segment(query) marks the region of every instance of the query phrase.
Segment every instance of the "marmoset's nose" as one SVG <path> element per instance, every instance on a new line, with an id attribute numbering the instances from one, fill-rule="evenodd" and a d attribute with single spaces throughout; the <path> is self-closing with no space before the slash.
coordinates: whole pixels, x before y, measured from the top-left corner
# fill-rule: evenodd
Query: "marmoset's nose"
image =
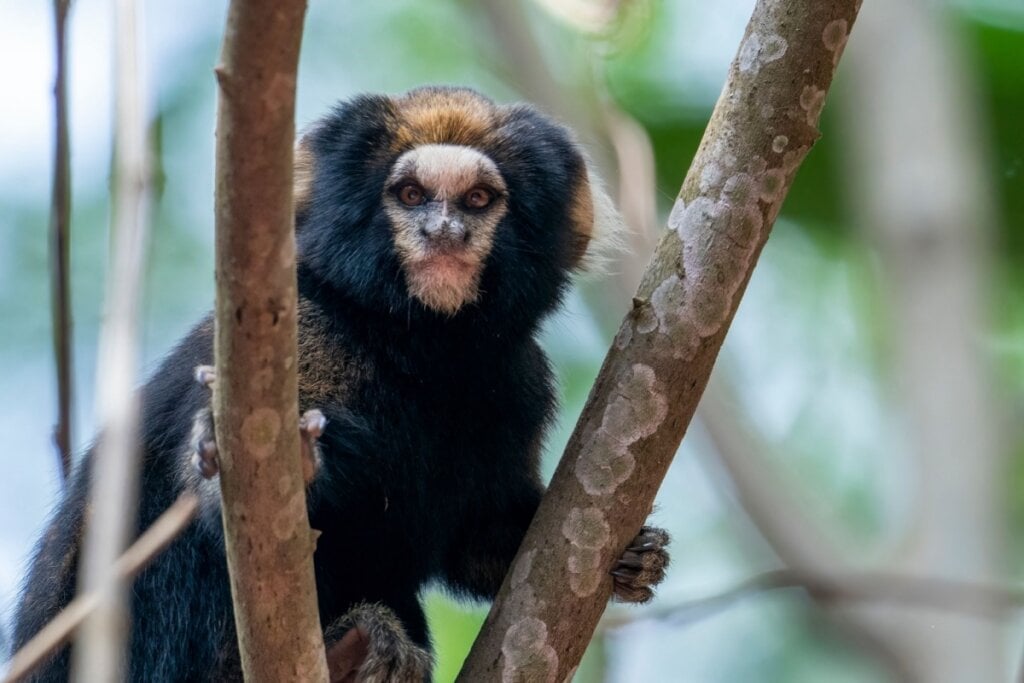
<path id="1" fill-rule="evenodd" d="M 436 212 L 432 213 L 422 225 L 420 230 L 421 236 L 429 242 L 438 246 L 454 246 L 466 243 L 469 239 L 469 232 L 462 220 L 448 211 L 447 201 L 443 201 Z"/>

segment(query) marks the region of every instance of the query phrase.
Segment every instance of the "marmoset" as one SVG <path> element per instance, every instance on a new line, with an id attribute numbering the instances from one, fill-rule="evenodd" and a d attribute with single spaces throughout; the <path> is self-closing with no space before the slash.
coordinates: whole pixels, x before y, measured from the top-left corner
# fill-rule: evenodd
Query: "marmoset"
<path id="1" fill-rule="evenodd" d="M 537 508 L 543 489 L 538 470 L 541 447 L 556 406 L 553 373 L 536 339 L 540 322 L 560 304 L 574 271 L 584 268 L 598 235 L 619 220 L 569 131 L 528 104 L 500 105 L 469 89 L 426 86 L 399 96 L 363 95 L 341 104 L 305 132 L 296 151 L 295 192 L 299 306 L 299 403 L 304 415 L 305 453 L 319 461 L 308 486 L 309 524 L 320 532 L 314 558 L 319 605 L 333 680 L 428 680 L 431 663 L 430 637 L 417 593 L 428 583 L 438 580 L 459 597 L 493 599 Z M 128 679 L 149 681 L 242 680 L 221 526 L 208 382 L 213 358 L 213 318 L 207 318 L 186 335 L 142 389 L 141 439 L 142 469 L 138 530 L 144 529 L 186 489 L 201 495 L 200 517 L 133 582 Z M 92 456 L 85 455 L 38 546 L 16 617 L 15 647 L 22 645 L 67 604 L 75 592 Z M 649 599 L 667 564 L 665 532 L 646 527 L 608 576 L 618 598 L 635 603 Z M 70 648 L 64 648 L 34 674 L 36 680 L 66 680 Z M 357 659 L 330 649 L 347 638 L 363 641 Z"/>

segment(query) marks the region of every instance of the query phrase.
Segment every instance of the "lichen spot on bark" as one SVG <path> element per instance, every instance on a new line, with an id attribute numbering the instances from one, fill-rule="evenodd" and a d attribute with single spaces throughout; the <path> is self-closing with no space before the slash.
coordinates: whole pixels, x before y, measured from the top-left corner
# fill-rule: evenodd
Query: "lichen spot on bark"
<path id="1" fill-rule="evenodd" d="M 293 478 L 287 473 L 278 478 L 277 489 L 278 495 L 283 497 L 288 494 L 288 492 L 292 490 Z"/>
<path id="2" fill-rule="evenodd" d="M 682 278 L 672 273 L 656 287 L 651 297 L 651 307 L 656 317 L 651 331 L 656 328 L 661 332 L 667 334 L 673 334 L 681 313 L 686 303 L 686 293 Z"/>
<path id="3" fill-rule="evenodd" d="M 265 459 L 275 452 L 279 435 L 281 430 L 281 419 L 279 413 L 273 409 L 265 407 L 256 409 L 244 419 L 240 431 L 241 440 L 244 449 L 258 459 Z"/>
<path id="4" fill-rule="evenodd" d="M 603 576 L 600 570 L 602 554 L 597 551 L 574 549 L 567 559 L 567 566 L 570 590 L 578 597 L 584 598 L 594 594 L 600 586 Z"/>
<path id="5" fill-rule="evenodd" d="M 600 569 L 602 562 L 603 552 L 611 539 L 610 527 L 603 512 L 597 507 L 582 508 L 576 507 L 571 510 L 562 527 L 563 536 L 569 541 L 571 547 L 566 562 L 570 588 L 577 597 L 586 597 L 593 594 L 600 585 L 603 575 Z"/>
<path id="6" fill-rule="evenodd" d="M 630 370 L 629 375 L 618 385 L 617 396 L 608 405 L 601 423 L 601 429 L 627 445 L 653 434 L 662 423 L 668 411 L 668 403 L 665 397 L 665 388 L 658 380 L 652 368 L 637 361 Z"/>
<path id="7" fill-rule="evenodd" d="M 748 173 L 738 173 L 729 178 L 723 186 L 720 200 L 716 201 L 708 197 L 699 197 L 692 201 L 678 218 L 676 227 L 683 245 L 683 261 L 687 283 L 687 304 L 682 314 L 701 338 L 711 336 L 724 325 L 731 309 L 732 300 L 742 281 L 759 239 L 763 221 L 757 203 L 760 197 L 759 191 L 753 189 L 755 179 Z"/>
<path id="8" fill-rule="evenodd" d="M 654 433 L 659 427 L 667 412 L 667 404 L 662 386 L 651 367 L 643 364 L 634 364 L 619 381 L 615 396 L 605 409 L 600 427 L 593 431 L 587 446 L 577 460 L 575 470 L 576 478 L 590 495 L 610 495 L 628 479 L 635 467 L 635 458 L 629 450 L 629 445 Z"/>
<path id="9" fill-rule="evenodd" d="M 667 412 L 667 404 L 662 386 L 651 367 L 640 363 L 632 365 L 630 372 L 619 384 L 616 398 L 610 402 L 605 411 L 600 428 L 612 438 L 626 445 L 631 444 L 656 432 Z"/>
<path id="10" fill-rule="evenodd" d="M 502 675 L 503 683 L 551 683 L 556 682 L 558 658 L 556 652 L 548 643 L 548 631 L 546 623 L 535 617 L 529 616 L 518 620 L 509 627 L 504 636 L 501 649 L 504 660 Z"/>
<path id="11" fill-rule="evenodd" d="M 522 554 L 515 564 L 513 570 L 511 577 L 511 583 L 513 587 L 517 587 L 527 580 L 532 569 L 532 564 L 537 552 L 536 548 Z"/>
<path id="12" fill-rule="evenodd" d="M 782 36 L 775 34 L 763 36 L 753 31 L 743 43 L 740 48 L 738 59 L 739 72 L 756 74 L 761 67 L 782 58 L 788 49 L 788 43 Z"/>
<path id="13" fill-rule="evenodd" d="M 761 200 L 769 204 L 773 204 L 781 200 L 785 187 L 786 172 L 780 168 L 773 168 L 765 172 L 762 176 L 759 196 Z"/>
<path id="14" fill-rule="evenodd" d="M 620 328 L 613 342 L 615 348 L 621 351 L 627 348 L 632 340 L 633 334 L 633 327 L 631 323 L 627 321 Z"/>
<path id="15" fill-rule="evenodd" d="M 570 511 L 562 526 L 563 536 L 575 547 L 599 550 L 605 547 L 611 537 L 609 525 L 602 510 L 596 507 L 590 507 L 586 508 L 574 507 Z"/>
<path id="16" fill-rule="evenodd" d="M 813 85 L 807 85 L 802 89 L 800 100 L 800 106 L 806 114 L 806 121 L 809 126 L 816 127 L 818 121 L 824 104 L 826 92 Z"/>
<path id="17" fill-rule="evenodd" d="M 252 373 L 249 379 L 249 390 L 255 394 L 267 393 L 273 385 L 275 380 L 275 375 L 274 370 L 271 366 L 266 366 Z"/>
<path id="18" fill-rule="evenodd" d="M 785 150 L 789 142 L 788 136 L 784 135 L 777 135 L 773 140 L 772 144 L 772 148 L 775 153 L 780 154 Z"/>
<path id="19" fill-rule="evenodd" d="M 275 538 L 281 541 L 289 540 L 294 536 L 300 525 L 306 518 L 304 492 L 300 489 L 282 505 L 272 519 L 271 527 Z"/>
<path id="20" fill-rule="evenodd" d="M 702 193 L 709 193 L 713 188 L 720 187 L 726 174 L 722 166 L 714 161 L 709 161 L 701 170 L 699 178 L 699 188 Z"/>
<path id="21" fill-rule="evenodd" d="M 613 493 L 632 473 L 635 467 L 635 459 L 626 446 L 600 430 L 595 430 L 587 446 L 576 462 L 575 473 L 577 479 L 589 495 L 601 496 Z"/>
<path id="22" fill-rule="evenodd" d="M 833 53 L 833 65 L 836 65 L 844 50 L 848 40 L 849 34 L 849 26 L 846 20 L 841 18 L 832 21 L 825 26 L 822 35 L 822 40 L 824 45 L 829 51 Z"/>

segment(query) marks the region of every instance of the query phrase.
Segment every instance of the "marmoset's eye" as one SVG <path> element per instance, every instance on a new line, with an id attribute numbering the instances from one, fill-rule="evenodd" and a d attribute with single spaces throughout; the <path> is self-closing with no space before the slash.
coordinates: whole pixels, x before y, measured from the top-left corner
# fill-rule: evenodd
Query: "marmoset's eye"
<path id="1" fill-rule="evenodd" d="M 425 193 L 422 187 L 414 183 L 407 183 L 399 188 L 397 194 L 398 200 L 407 206 L 417 206 L 421 204 L 425 201 Z"/>
<path id="2" fill-rule="evenodd" d="M 463 200 L 466 206 L 473 209 L 481 209 L 486 207 L 494 200 L 494 194 L 489 190 L 483 187 L 477 187 L 470 190 L 464 195 Z"/>

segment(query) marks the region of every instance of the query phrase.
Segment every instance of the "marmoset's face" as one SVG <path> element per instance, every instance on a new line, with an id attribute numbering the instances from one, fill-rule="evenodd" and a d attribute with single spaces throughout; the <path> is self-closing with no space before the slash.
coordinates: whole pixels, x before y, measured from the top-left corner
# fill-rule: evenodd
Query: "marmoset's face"
<path id="1" fill-rule="evenodd" d="M 456 88 L 419 88 L 399 97 L 363 96 L 343 104 L 306 133 L 297 154 L 295 197 L 301 263 L 340 294 L 369 309 L 409 321 L 470 315 L 488 325 L 528 328 L 558 303 L 573 268 L 578 268 L 595 232 L 595 206 L 611 206 L 601 194 L 598 203 L 582 155 L 567 130 L 528 105 L 499 105 L 471 90 Z"/>
<path id="2" fill-rule="evenodd" d="M 410 294 L 430 308 L 446 314 L 454 314 L 465 304 L 476 300 L 479 294 L 480 277 L 500 222 L 507 213 L 507 186 L 494 161 L 471 147 L 446 144 L 430 144 L 417 147 L 403 154 L 394 165 L 387 181 L 383 199 L 385 210 L 391 222 L 394 241 Z"/>

